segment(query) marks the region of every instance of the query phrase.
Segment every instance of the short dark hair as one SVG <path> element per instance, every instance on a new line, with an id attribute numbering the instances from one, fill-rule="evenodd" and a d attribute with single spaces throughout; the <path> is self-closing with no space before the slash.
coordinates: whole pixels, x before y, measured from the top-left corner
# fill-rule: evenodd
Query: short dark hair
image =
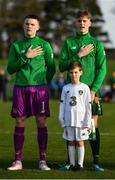
<path id="1" fill-rule="evenodd" d="M 82 72 L 82 67 L 81 63 L 77 62 L 78 61 L 74 61 L 70 63 L 68 69 L 68 71 L 72 70 L 78 67 Z"/>
<path id="2" fill-rule="evenodd" d="M 80 17 L 84 17 L 85 16 L 89 19 L 93 18 L 92 17 L 91 13 L 87 10 L 79 10 L 77 13 L 77 14 L 76 18 L 79 19 Z"/>
<path id="3" fill-rule="evenodd" d="M 37 19 L 35 20 L 39 21 L 39 17 L 35 14 L 29 14 L 25 16 L 24 20 L 28 18 Z"/>

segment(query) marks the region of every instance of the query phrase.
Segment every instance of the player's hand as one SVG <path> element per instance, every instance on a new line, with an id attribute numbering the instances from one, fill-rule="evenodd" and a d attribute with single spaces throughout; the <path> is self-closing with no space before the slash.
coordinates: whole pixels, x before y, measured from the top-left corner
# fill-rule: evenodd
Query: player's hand
<path id="1" fill-rule="evenodd" d="M 35 47 L 37 48 L 32 48 L 32 44 L 28 49 L 26 55 L 27 58 L 33 58 L 37 56 L 41 55 L 42 51 L 43 53 L 43 48 L 40 47 L 42 46 Z"/>
<path id="2" fill-rule="evenodd" d="M 93 44 L 88 44 L 90 45 L 83 46 L 81 47 L 79 53 L 77 54 L 79 58 L 81 58 L 87 55 L 92 51 L 93 51 L 94 47 Z"/>
<path id="3" fill-rule="evenodd" d="M 95 98 L 95 92 L 93 91 L 91 91 L 91 102 L 93 102 Z"/>

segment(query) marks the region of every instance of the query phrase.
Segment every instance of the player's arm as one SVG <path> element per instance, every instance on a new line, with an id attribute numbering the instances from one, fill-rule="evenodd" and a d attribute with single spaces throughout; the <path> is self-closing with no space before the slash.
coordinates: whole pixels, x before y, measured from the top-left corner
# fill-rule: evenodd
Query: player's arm
<path id="1" fill-rule="evenodd" d="M 61 125 L 62 128 L 65 127 L 65 123 L 64 119 L 65 113 L 65 88 L 63 88 L 61 95 L 60 105 L 59 110 L 59 121 Z"/>
<path id="2" fill-rule="evenodd" d="M 19 54 L 17 51 L 18 47 L 17 49 L 14 44 L 12 45 L 11 45 L 8 57 L 8 60 L 7 71 L 10 73 L 8 74 L 12 74 L 18 71 L 27 63 L 28 59 L 25 55 L 26 54 Z"/>
<path id="3" fill-rule="evenodd" d="M 96 60 L 96 72 L 94 81 L 92 85 L 91 91 L 96 92 L 99 90 L 105 77 L 106 73 L 106 60 L 105 51 L 103 46 L 102 43 L 98 42 L 97 46 L 96 49 L 97 47 L 96 54 L 96 58 L 95 56 Z"/>
<path id="4" fill-rule="evenodd" d="M 53 55 L 53 51 L 49 43 L 46 43 L 44 49 L 45 47 L 45 56 L 46 70 L 46 75 L 47 83 L 51 83 L 50 82 L 52 79 L 54 75 L 56 70 L 55 65 L 54 56 Z"/>
<path id="5" fill-rule="evenodd" d="M 67 40 L 65 40 L 62 45 L 62 47 L 59 59 L 59 68 L 60 72 L 68 71 L 67 70 L 70 63 L 69 54 L 69 52 L 67 42 Z"/>
<path id="6" fill-rule="evenodd" d="M 91 108 L 91 96 L 89 87 L 87 85 L 86 89 L 86 93 L 84 97 L 85 97 L 85 107 L 86 109 L 85 120 L 83 124 L 84 127 L 90 128 L 91 126 L 91 118 L 92 114 L 91 111 L 92 113 Z"/>
<path id="7" fill-rule="evenodd" d="M 71 39 L 67 39 L 63 42 L 61 51 L 59 59 L 59 68 L 60 72 L 62 72 L 67 71 L 70 63 L 74 60 L 80 61 L 82 59 L 78 57 L 77 53 L 73 55 L 71 48 L 72 44 Z"/>

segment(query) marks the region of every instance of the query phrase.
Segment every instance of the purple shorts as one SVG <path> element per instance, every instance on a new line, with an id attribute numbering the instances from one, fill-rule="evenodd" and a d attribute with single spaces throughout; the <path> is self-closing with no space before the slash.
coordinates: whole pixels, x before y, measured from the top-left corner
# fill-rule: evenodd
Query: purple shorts
<path id="1" fill-rule="evenodd" d="M 40 86 L 24 86 L 14 86 L 13 93 L 13 103 L 12 107 L 11 116 L 14 118 L 18 117 L 22 117 L 27 116 L 25 117 L 36 116 L 50 116 L 49 104 L 49 100 L 48 87 L 47 85 L 44 85 Z"/>

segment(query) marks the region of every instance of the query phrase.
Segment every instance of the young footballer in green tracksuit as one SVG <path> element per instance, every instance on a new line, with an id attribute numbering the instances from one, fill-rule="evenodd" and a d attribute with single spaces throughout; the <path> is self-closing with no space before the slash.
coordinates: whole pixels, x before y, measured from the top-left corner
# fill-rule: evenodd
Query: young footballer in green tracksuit
<path id="1" fill-rule="evenodd" d="M 39 85 L 43 85 L 48 84 L 51 80 L 53 76 L 55 71 L 55 67 L 54 63 L 52 50 L 50 44 L 41 38 L 36 35 L 34 37 L 30 38 L 23 38 L 13 43 L 10 49 L 9 56 L 8 66 L 7 69 L 10 74 L 16 73 L 15 85 L 20 86 L 30 86 L 30 85 L 34 86 Z M 34 48 L 41 53 L 34 57 L 30 58 L 29 59 L 26 55 L 28 48 L 29 50 L 34 49 Z"/>
<path id="2" fill-rule="evenodd" d="M 39 163 L 39 169 L 47 171 L 51 169 L 47 166 L 46 159 L 46 155 L 48 136 L 48 132 L 46 120 L 47 117 L 50 116 L 49 104 L 48 85 L 52 78 L 55 72 L 55 65 L 52 48 L 48 42 L 38 37 L 37 32 L 39 30 L 40 26 L 39 20 L 38 16 L 34 15 L 35 14 L 30 14 L 25 17 L 23 27 L 24 25 L 24 37 L 18 40 L 11 45 L 8 58 L 8 64 L 7 69 L 10 74 L 16 74 L 14 89 L 13 90 L 13 103 L 12 107 L 11 116 L 16 119 L 16 123 L 14 131 L 14 141 L 15 155 L 13 164 L 7 170 L 20 170 L 23 168 L 22 163 L 22 151 L 24 142 L 24 138 L 25 122 L 27 118 L 31 116 L 35 116 L 37 127 L 37 141 L 39 145 L 39 156 L 40 154 Z"/>
<path id="3" fill-rule="evenodd" d="M 81 63 L 83 69 L 83 73 L 80 80 L 84 83 L 88 85 L 90 87 L 92 103 L 92 118 L 93 118 L 95 122 L 96 134 L 96 140 L 90 140 L 90 143 L 93 155 L 93 169 L 96 171 L 104 171 L 104 169 L 99 167 L 99 158 L 100 140 L 100 136 L 98 126 L 98 115 L 102 115 L 102 108 L 100 103 L 100 99 L 98 96 L 98 92 L 101 86 L 106 74 L 106 60 L 104 48 L 101 42 L 97 39 L 91 36 L 89 32 L 89 29 L 91 25 L 91 14 L 87 11 L 83 10 L 85 11 L 79 11 L 77 15 L 77 31 L 76 36 L 68 38 L 63 42 L 62 49 L 60 55 L 59 64 L 59 68 L 61 72 L 68 70 L 69 64 L 73 61 L 77 61 Z M 69 76 L 67 76 L 67 82 L 71 81 L 70 80 Z"/>

